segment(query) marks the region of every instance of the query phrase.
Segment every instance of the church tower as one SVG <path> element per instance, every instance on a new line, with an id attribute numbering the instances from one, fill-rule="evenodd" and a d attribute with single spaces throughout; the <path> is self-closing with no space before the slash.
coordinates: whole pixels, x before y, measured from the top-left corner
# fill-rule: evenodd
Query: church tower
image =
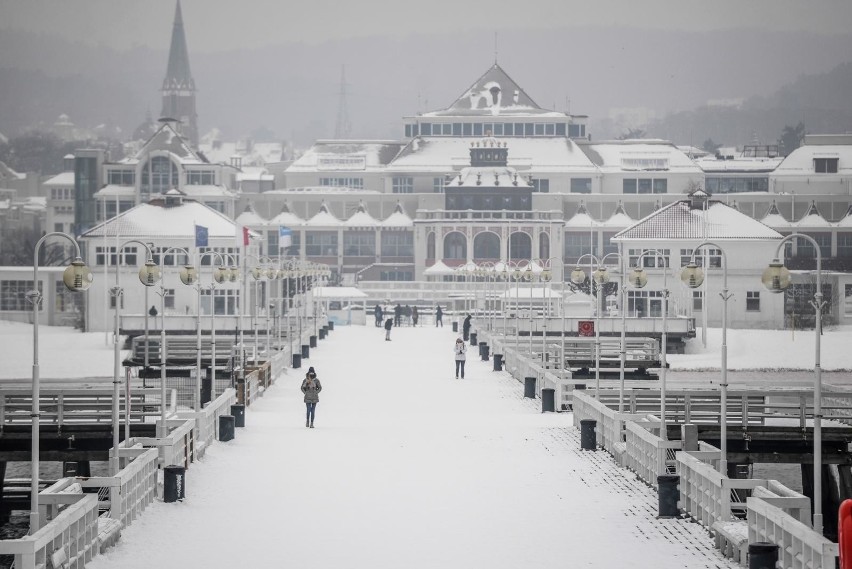
<path id="1" fill-rule="evenodd" d="M 180 0 L 177 0 L 167 70 L 162 89 L 162 108 L 161 117 L 175 119 L 179 121 L 182 136 L 189 141 L 193 148 L 197 148 L 198 142 L 198 132 L 195 93 L 196 89 L 190 70 L 188 52 L 183 24 Z"/>

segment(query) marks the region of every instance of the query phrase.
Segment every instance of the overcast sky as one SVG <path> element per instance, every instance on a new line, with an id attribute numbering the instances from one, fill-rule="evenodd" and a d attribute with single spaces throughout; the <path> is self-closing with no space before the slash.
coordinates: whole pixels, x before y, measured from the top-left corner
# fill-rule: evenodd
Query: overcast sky
<path id="1" fill-rule="evenodd" d="M 794 30 L 831 34 L 847 33 L 852 19 L 852 0 L 588 0 L 581 2 L 557 0 L 308 0 L 293 2 L 278 0 L 182 0 L 190 50 L 196 53 L 273 45 L 291 41 L 317 42 L 360 36 L 389 35 L 401 36 L 424 32 L 461 32 L 472 29 L 545 28 L 571 26 L 617 26 L 705 31 L 719 29 L 750 27 L 783 31 Z M 171 28 L 162 24 L 171 20 L 176 0 L 0 0 L 0 28 L 41 32 L 95 45 L 102 44 L 121 49 L 139 45 L 162 49 L 168 40 Z"/>

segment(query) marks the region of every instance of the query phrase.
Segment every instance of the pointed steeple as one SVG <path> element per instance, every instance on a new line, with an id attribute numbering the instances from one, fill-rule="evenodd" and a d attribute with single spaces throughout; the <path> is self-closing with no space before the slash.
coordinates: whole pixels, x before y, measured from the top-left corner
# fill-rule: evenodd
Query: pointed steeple
<path id="1" fill-rule="evenodd" d="M 170 47 L 167 69 L 162 88 L 162 108 L 161 117 L 166 117 L 174 119 L 180 122 L 180 135 L 187 139 L 193 148 L 197 148 L 198 142 L 198 131 L 195 96 L 196 88 L 190 69 L 188 50 L 184 28 L 180 0 L 177 0 Z"/>

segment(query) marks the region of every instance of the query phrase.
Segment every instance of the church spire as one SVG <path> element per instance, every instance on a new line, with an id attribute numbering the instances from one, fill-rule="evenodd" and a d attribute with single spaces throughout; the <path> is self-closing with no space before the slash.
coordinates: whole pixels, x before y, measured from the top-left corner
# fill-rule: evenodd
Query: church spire
<path id="1" fill-rule="evenodd" d="M 181 134 L 190 142 L 193 147 L 197 147 L 198 141 L 198 132 L 195 99 L 196 87 L 191 73 L 186 39 L 183 22 L 180 0 L 177 0 L 176 5 L 167 69 L 162 88 L 162 100 L 163 104 L 161 116 L 175 119 L 181 122 Z"/>

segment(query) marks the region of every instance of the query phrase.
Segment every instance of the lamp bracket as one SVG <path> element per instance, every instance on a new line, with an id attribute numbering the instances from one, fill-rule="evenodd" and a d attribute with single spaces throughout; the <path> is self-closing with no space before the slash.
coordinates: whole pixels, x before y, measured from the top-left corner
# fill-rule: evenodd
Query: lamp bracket
<path id="1" fill-rule="evenodd" d="M 112 297 L 117 297 L 123 295 L 123 288 L 119 286 L 112 286 L 114 287 L 110 287 L 109 292 Z"/>
<path id="2" fill-rule="evenodd" d="M 42 298 L 42 293 L 37 290 L 31 290 L 26 292 L 26 297 L 28 301 L 32 304 L 40 303 Z"/>

